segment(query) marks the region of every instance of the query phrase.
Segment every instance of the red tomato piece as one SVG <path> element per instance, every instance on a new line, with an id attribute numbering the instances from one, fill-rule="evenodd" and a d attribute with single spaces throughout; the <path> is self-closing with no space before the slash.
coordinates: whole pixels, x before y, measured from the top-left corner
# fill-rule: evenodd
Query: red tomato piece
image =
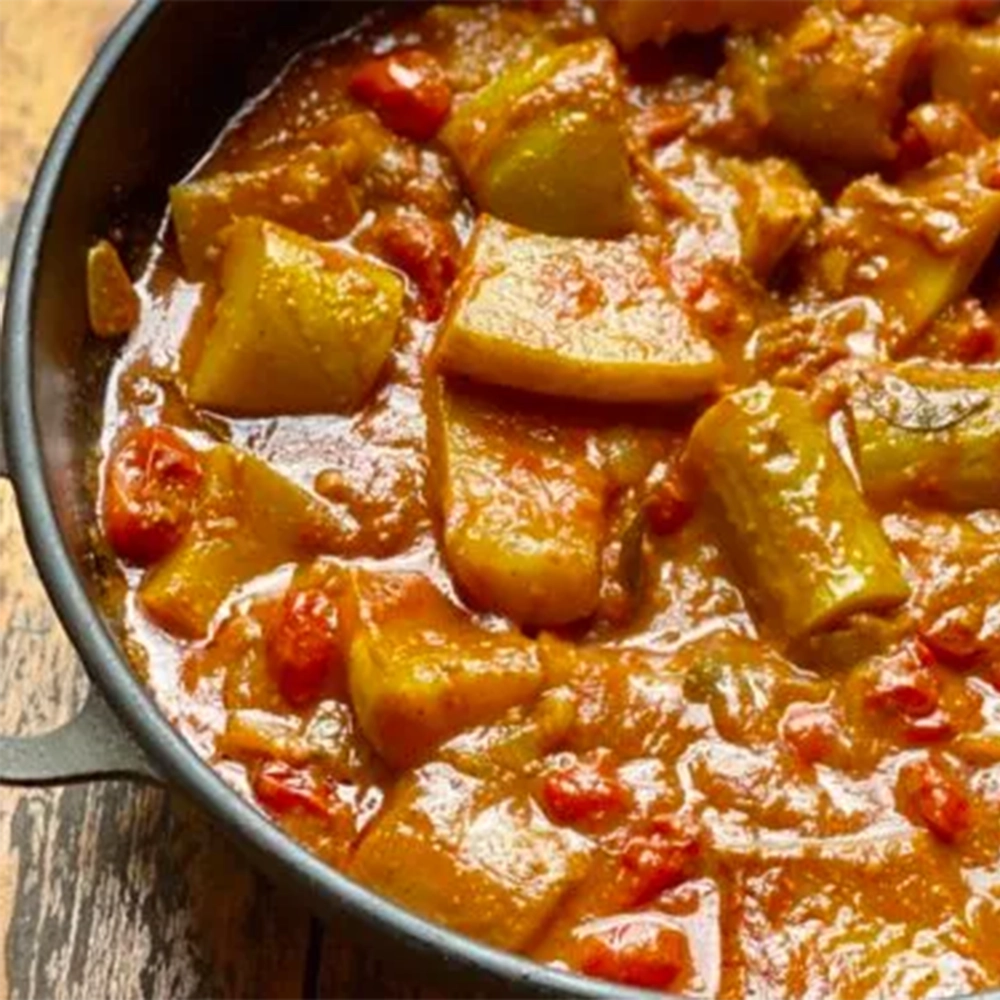
<path id="1" fill-rule="evenodd" d="M 657 915 L 647 914 L 626 917 L 582 933 L 580 969 L 587 975 L 631 986 L 653 989 L 665 989 L 671 986 L 689 964 L 689 950 L 686 934 Z"/>
<path id="2" fill-rule="evenodd" d="M 585 822 L 622 810 L 628 805 L 630 797 L 627 789 L 604 762 L 590 763 L 580 762 L 549 775 L 542 784 L 542 798 L 547 811 L 557 822 L 568 823 Z"/>
<path id="3" fill-rule="evenodd" d="M 335 599 L 320 588 L 288 590 L 268 634 L 268 661 L 283 696 L 294 705 L 301 705 L 316 700 L 331 679 L 343 674 L 345 667 L 345 644 L 340 610 Z"/>
<path id="4" fill-rule="evenodd" d="M 943 710 L 939 709 L 929 715 L 917 718 L 906 719 L 904 723 L 904 731 L 906 736 L 911 742 L 923 744 L 935 743 L 952 738 L 956 733 L 956 726 Z"/>
<path id="5" fill-rule="evenodd" d="M 676 473 L 672 473 L 663 477 L 653 487 L 645 502 L 644 507 L 649 528 L 657 535 L 669 535 L 681 529 L 690 519 L 694 511 L 694 506 L 687 497 Z"/>
<path id="6" fill-rule="evenodd" d="M 865 699 L 870 706 L 883 710 L 889 710 L 910 718 L 921 718 L 932 714 L 938 709 L 940 698 L 940 682 L 935 672 L 923 659 L 919 647 L 912 646 L 880 659 L 874 669 L 873 682 Z"/>
<path id="7" fill-rule="evenodd" d="M 840 728 L 836 719 L 827 705 L 797 702 L 790 705 L 785 712 L 781 724 L 781 731 L 784 740 L 804 763 L 813 764 L 829 758 L 837 744 L 840 733 Z"/>
<path id="8" fill-rule="evenodd" d="M 117 443 L 107 464 L 103 505 L 104 531 L 109 543 L 121 558 L 143 566 L 161 559 L 178 543 L 190 524 L 203 476 L 201 456 L 178 434 L 166 426 L 138 427 L 126 433 Z"/>
<path id="9" fill-rule="evenodd" d="M 271 812 L 280 815 L 299 810 L 323 817 L 329 816 L 332 804 L 328 789 L 322 786 L 310 772 L 296 768 L 282 761 L 269 761 L 259 768 L 253 778 L 253 790 L 259 802 Z"/>
<path id="10" fill-rule="evenodd" d="M 682 816 L 662 814 L 651 818 L 649 831 L 631 837 L 626 843 L 622 855 L 622 865 L 634 883 L 634 904 L 647 902 L 666 890 L 677 886 L 695 873 L 702 852 L 700 830 L 692 820 Z"/>
<path id="11" fill-rule="evenodd" d="M 375 223 L 370 234 L 380 256 L 406 273 L 417 286 L 421 297 L 421 310 L 424 320 L 435 320 L 442 314 L 448 291 L 456 276 L 461 248 L 453 227 L 448 223 L 414 212 L 397 212 L 383 216 Z"/>
<path id="12" fill-rule="evenodd" d="M 922 631 L 919 640 L 923 646 L 929 650 L 934 659 L 956 668 L 965 669 L 974 665 L 986 653 L 986 648 L 978 633 L 978 628 L 964 619 L 967 610 L 963 608 L 941 616 L 930 626 Z"/>
<path id="13" fill-rule="evenodd" d="M 451 105 L 451 90 L 443 69 L 436 59 L 427 52 L 410 48 L 367 60 L 351 75 L 348 88 L 352 96 L 373 108 L 386 126 L 401 135 L 420 141 L 432 139 L 447 118 Z"/>
<path id="14" fill-rule="evenodd" d="M 913 818 L 927 827 L 941 840 L 950 843 L 962 836 L 971 826 L 971 803 L 962 782 L 954 772 L 938 760 L 929 758 L 906 764 L 901 770 L 897 787 L 905 811 Z"/>

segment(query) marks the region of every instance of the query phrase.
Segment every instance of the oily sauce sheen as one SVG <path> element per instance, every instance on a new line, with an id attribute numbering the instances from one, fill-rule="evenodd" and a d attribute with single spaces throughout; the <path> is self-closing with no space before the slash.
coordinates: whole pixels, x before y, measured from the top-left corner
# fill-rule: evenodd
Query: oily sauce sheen
<path id="1" fill-rule="evenodd" d="M 554 2 L 396 9 L 297 57 L 270 89 L 238 113 L 194 174 L 171 189 L 169 215 L 145 272 L 132 285 L 108 240 L 91 248 L 89 303 L 96 335 L 128 334 L 107 389 L 97 494 L 107 605 L 138 671 L 169 718 L 229 783 L 325 861 L 429 919 L 540 961 L 624 984 L 717 997 L 944 997 L 1000 986 L 1000 22 L 994 5 L 974 0 Z"/>

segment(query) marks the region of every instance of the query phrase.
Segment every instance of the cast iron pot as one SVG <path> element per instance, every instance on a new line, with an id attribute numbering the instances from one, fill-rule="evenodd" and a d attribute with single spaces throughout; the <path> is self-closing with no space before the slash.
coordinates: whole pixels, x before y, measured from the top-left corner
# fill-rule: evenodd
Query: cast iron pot
<path id="1" fill-rule="evenodd" d="M 264 870 L 280 884 L 294 886 L 320 915 L 347 920 L 351 927 L 390 943 L 425 974 L 459 987 L 510 996 L 649 997 L 653 995 L 564 974 L 466 939 L 404 911 L 339 874 L 292 841 L 216 776 L 169 724 L 130 669 L 118 639 L 99 611 L 87 535 L 94 518 L 86 485 L 87 461 L 97 437 L 105 377 L 115 352 L 86 333 L 84 249 L 113 225 L 123 225 L 137 254 L 150 246 L 163 212 L 167 187 L 190 169 L 243 100 L 259 91 L 303 44 L 344 29 L 364 16 L 371 3 L 279 0 L 142 0 L 124 19 L 97 56 L 53 136 L 24 213 L 14 253 L 0 352 L 0 471 L 12 480 L 31 552 L 56 610 L 94 684 L 79 716 L 62 728 L 34 738 L 0 737 L 0 783 L 39 785 L 118 777 L 164 783 L 193 800 Z M 1000 1000 L 1000 992 L 980 996 Z"/>
<path id="2" fill-rule="evenodd" d="M 93 683 L 81 713 L 65 727 L 34 738 L 0 737 L 0 782 L 35 785 L 117 777 L 164 783 L 194 801 L 278 884 L 294 886 L 318 914 L 343 920 L 352 929 L 380 937 L 421 972 L 455 986 L 502 995 L 647 996 L 553 970 L 464 938 L 400 909 L 339 874 L 291 840 L 215 775 L 170 725 L 130 669 L 117 636 L 96 606 L 97 590 L 86 536 L 94 518 L 86 486 L 88 459 L 98 435 L 103 385 L 115 351 L 86 333 L 84 249 L 113 225 L 124 225 L 130 247 L 139 257 L 150 245 L 163 212 L 167 187 L 190 169 L 243 101 L 260 90 L 302 45 L 344 29 L 365 15 L 367 3 L 215 0 L 142 0 L 123 20 L 96 57 L 53 136 L 26 206 L 13 256 L 0 357 L 0 402 L 3 429 L 0 470 L 12 480 L 31 552 L 55 608 Z"/>

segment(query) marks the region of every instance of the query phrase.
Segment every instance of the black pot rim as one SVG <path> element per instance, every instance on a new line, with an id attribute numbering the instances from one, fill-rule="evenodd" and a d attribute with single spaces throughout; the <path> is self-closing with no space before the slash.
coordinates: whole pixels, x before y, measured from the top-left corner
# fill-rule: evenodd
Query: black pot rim
<path id="1" fill-rule="evenodd" d="M 73 155 L 77 137 L 107 81 L 134 40 L 144 30 L 162 3 L 158 0 L 139 0 L 110 34 L 78 86 L 47 147 L 24 210 L 12 256 L 0 356 L 0 413 L 9 469 L 29 549 L 49 597 L 88 674 L 157 769 L 255 856 L 268 856 L 323 913 L 340 912 L 376 931 L 394 937 L 424 956 L 449 964 L 457 972 L 480 973 L 510 988 L 512 996 L 524 993 L 592 997 L 652 996 L 646 991 L 630 990 L 564 972 L 474 941 L 408 912 L 340 874 L 290 838 L 219 777 L 160 712 L 151 695 L 134 674 L 90 598 L 58 526 L 43 467 L 33 381 L 33 324 L 36 272 L 54 201 L 65 165 Z"/>

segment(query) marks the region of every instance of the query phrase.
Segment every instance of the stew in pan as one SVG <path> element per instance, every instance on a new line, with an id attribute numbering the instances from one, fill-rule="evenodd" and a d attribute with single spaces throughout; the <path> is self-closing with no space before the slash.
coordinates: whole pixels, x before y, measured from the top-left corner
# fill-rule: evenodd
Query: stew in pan
<path id="1" fill-rule="evenodd" d="M 111 233 L 88 251 L 91 323 L 95 336 L 126 335 L 108 387 L 94 486 L 100 579 L 132 660 L 165 712 L 227 781 L 330 864 L 415 912 L 492 944 L 619 983 L 726 997 L 944 996 L 1000 985 L 1000 14 L 982 0 L 614 0 L 601 4 L 545 1 L 395 10 L 305 53 L 234 119 L 194 172 L 173 186 L 162 236 L 147 259 L 132 258 Z"/>

